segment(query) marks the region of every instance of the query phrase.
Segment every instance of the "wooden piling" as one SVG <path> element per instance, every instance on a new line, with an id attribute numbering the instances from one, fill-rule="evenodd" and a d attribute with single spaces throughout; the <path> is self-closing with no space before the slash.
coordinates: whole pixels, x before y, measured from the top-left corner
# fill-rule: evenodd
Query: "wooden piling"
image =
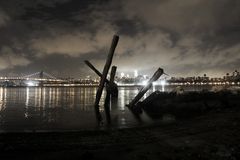
<path id="1" fill-rule="evenodd" d="M 116 66 L 112 66 L 110 77 L 110 85 L 113 85 L 114 84 L 114 80 L 117 68 Z"/>
<path id="2" fill-rule="evenodd" d="M 106 88 L 106 96 L 104 106 L 106 117 L 107 121 L 110 125 L 111 121 L 110 110 L 110 101 L 112 98 L 111 99 L 112 95 L 110 94 L 114 93 L 112 91 L 114 88 L 114 80 L 116 72 L 117 67 L 115 66 L 113 66 L 111 70 L 110 81 Z"/>
<path id="3" fill-rule="evenodd" d="M 118 88 L 117 84 L 113 81 L 111 93 L 112 98 L 113 97 L 118 97 Z M 90 68 L 100 77 L 102 77 L 102 74 L 91 64 L 92 63 L 87 60 L 86 60 L 84 61 L 86 65 Z M 110 82 L 106 77 L 106 83 L 109 84 Z"/>
<path id="4" fill-rule="evenodd" d="M 91 64 L 92 63 L 87 60 L 86 60 L 84 61 L 86 65 L 90 68 L 100 77 L 102 77 L 102 74 Z M 109 83 L 109 81 L 106 77 L 106 83 Z"/>
<path id="5" fill-rule="evenodd" d="M 112 60 L 114 53 L 115 50 L 119 39 L 119 36 L 115 35 L 114 36 L 112 42 L 111 47 L 109 51 L 106 63 L 104 67 L 100 82 L 98 88 L 96 95 L 95 104 L 94 104 L 96 116 L 97 119 L 100 123 L 102 120 L 102 119 L 99 109 L 99 102 L 101 98 L 102 93 L 104 86 L 104 85 L 106 81 L 107 75 L 112 62 Z"/>
<path id="6" fill-rule="evenodd" d="M 146 86 L 142 87 L 142 88 L 132 101 L 128 104 L 130 105 L 126 105 L 128 106 L 133 109 L 133 108 L 137 103 L 144 95 L 152 86 L 152 83 L 158 79 L 164 72 L 162 68 L 158 68 L 158 69 L 151 78 L 148 82 Z"/>

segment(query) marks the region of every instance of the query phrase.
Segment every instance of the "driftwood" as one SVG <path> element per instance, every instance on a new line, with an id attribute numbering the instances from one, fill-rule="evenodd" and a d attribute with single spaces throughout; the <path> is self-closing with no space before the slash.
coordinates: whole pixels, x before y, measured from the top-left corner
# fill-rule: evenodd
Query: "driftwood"
<path id="1" fill-rule="evenodd" d="M 117 67 L 115 66 L 113 66 L 111 70 L 110 81 L 108 85 L 106 87 L 106 94 L 104 106 L 106 117 L 107 121 L 110 125 L 111 121 L 110 110 L 110 101 L 112 98 L 112 92 L 113 94 L 112 90 L 113 90 L 115 86 L 114 85 L 114 79 L 116 72 Z"/>
<path id="2" fill-rule="evenodd" d="M 110 88 L 112 88 L 111 91 L 111 95 L 114 97 L 118 97 L 118 91 L 117 84 L 113 81 L 112 87 Z M 90 68 L 100 77 L 102 77 L 102 75 L 91 63 L 87 60 L 84 61 L 86 65 Z M 106 83 L 109 84 L 110 82 L 106 77 Z"/>
<path id="3" fill-rule="evenodd" d="M 104 85 L 106 81 L 107 75 L 112 62 L 112 60 L 114 53 L 116 47 L 119 39 L 119 36 L 115 35 L 114 36 L 112 42 L 111 47 L 109 51 L 109 52 L 106 63 L 104 67 L 103 71 L 99 85 L 96 95 L 95 104 L 94 104 L 96 116 L 97 119 L 100 123 L 102 120 L 102 119 L 99 109 L 99 102 L 101 98 L 102 93 L 104 86 Z"/>
<path id="4" fill-rule="evenodd" d="M 127 105 L 130 109 L 135 110 L 135 108 L 138 113 L 140 110 L 136 108 L 136 105 L 137 103 L 144 95 L 152 86 L 152 83 L 158 79 L 164 72 L 162 68 L 158 68 L 158 69 L 151 78 L 148 82 L 146 86 L 142 87 L 138 94 L 135 97 L 129 104 L 130 105 Z"/>

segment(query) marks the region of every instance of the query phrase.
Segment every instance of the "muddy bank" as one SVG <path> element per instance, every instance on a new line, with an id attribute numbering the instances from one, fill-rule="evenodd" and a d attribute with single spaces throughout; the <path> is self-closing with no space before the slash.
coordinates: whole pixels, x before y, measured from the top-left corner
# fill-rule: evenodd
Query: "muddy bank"
<path id="1" fill-rule="evenodd" d="M 162 125 L 157 125 L 140 128 L 124 129 L 112 129 L 101 131 L 64 132 L 60 133 L 8 133 L 0 134 L 0 159 L 86 159 L 88 160 L 93 159 L 177 159 L 214 159 L 218 160 L 235 159 L 240 159 L 240 111 L 238 107 L 231 108 L 225 108 L 218 111 L 213 110 L 199 116 L 195 117 L 190 120 L 178 120 L 173 123 Z"/>

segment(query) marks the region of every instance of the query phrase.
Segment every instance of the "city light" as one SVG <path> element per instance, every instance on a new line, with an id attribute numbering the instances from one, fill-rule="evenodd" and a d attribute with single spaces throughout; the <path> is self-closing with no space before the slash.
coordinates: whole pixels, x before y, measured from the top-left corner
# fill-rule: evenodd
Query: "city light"
<path id="1" fill-rule="evenodd" d="M 34 81 L 29 81 L 25 84 L 27 84 L 27 86 L 36 86 L 36 83 L 32 82 Z"/>
<path id="2" fill-rule="evenodd" d="M 164 86 L 166 85 L 166 81 L 165 80 L 161 80 L 160 83 L 163 87 Z"/>
<path id="3" fill-rule="evenodd" d="M 123 78 L 125 74 L 122 72 L 121 72 L 120 76 L 121 74 L 121 78 Z"/>
<path id="4" fill-rule="evenodd" d="M 162 92 L 166 91 L 165 90 L 166 81 L 165 80 L 161 80 L 160 83 L 162 87 Z"/>
<path id="5" fill-rule="evenodd" d="M 134 76 L 135 78 L 138 77 L 138 70 L 134 70 Z"/>
<path id="6" fill-rule="evenodd" d="M 147 82 L 149 81 L 145 80 L 143 81 L 142 81 L 141 85 L 145 86 L 146 84 L 147 86 Z"/>

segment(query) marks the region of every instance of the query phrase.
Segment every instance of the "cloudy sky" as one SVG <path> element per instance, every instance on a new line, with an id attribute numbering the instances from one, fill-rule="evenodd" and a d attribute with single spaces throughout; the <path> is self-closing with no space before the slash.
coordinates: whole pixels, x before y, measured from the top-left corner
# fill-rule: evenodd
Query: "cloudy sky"
<path id="1" fill-rule="evenodd" d="M 118 68 L 119 72 L 132 72 L 137 69 L 141 74 L 152 74 L 158 67 L 162 67 L 166 72 L 172 76 L 194 76 L 206 74 L 210 76 L 221 76 L 236 69 L 240 70 L 240 0 L 21 0 L 0 0 L 0 75 L 18 75 L 34 73 L 43 70 L 56 76 L 69 77 L 84 77 L 89 74 L 95 75 L 82 63 L 85 59 L 89 60 L 101 70 L 102 70 L 111 43 L 112 35 L 117 34 L 121 37 L 117 47 L 113 62 Z"/>

